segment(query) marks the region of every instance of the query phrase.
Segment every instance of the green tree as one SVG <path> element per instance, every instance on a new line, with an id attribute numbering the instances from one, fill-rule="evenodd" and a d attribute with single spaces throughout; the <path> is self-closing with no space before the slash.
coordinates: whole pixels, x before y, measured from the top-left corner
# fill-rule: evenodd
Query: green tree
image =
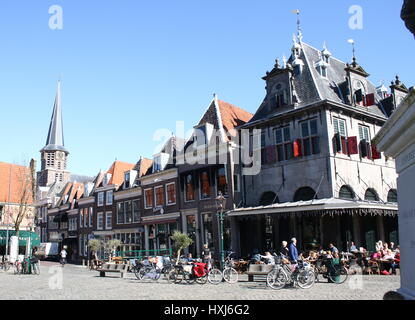
<path id="1" fill-rule="evenodd" d="M 176 264 L 178 264 L 180 257 L 180 252 L 190 246 L 193 242 L 193 240 L 186 234 L 182 233 L 178 231 L 175 231 L 171 237 L 172 240 L 177 251 L 177 259 Z"/>
<path id="2" fill-rule="evenodd" d="M 97 239 L 90 239 L 88 243 L 88 247 L 89 247 L 91 251 L 95 251 L 96 252 L 100 249 L 101 245 L 101 242 Z"/>

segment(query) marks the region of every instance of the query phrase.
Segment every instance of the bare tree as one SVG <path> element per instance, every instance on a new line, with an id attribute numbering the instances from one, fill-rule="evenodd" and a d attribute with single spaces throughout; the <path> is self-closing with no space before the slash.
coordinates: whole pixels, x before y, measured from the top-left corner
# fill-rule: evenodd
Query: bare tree
<path id="1" fill-rule="evenodd" d="M 30 167 L 19 166 L 15 168 L 12 173 L 11 181 L 16 184 L 13 188 L 15 190 L 14 195 L 15 201 L 17 201 L 15 210 L 12 210 L 10 215 L 12 220 L 17 238 L 19 235 L 21 223 L 26 219 L 27 221 L 31 216 L 35 214 L 34 210 L 35 196 L 35 187 L 36 183 L 34 175 L 35 169 L 35 161 L 32 159 L 30 163 Z"/>

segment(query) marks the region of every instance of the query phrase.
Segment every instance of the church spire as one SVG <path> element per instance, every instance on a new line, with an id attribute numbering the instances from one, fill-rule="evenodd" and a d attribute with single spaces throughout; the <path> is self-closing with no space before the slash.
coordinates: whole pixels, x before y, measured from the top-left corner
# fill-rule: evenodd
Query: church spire
<path id="1" fill-rule="evenodd" d="M 51 119 L 46 144 L 42 151 L 63 151 L 68 153 L 64 146 L 63 124 L 62 117 L 61 98 L 61 94 L 60 81 L 58 81 L 56 95 Z"/>

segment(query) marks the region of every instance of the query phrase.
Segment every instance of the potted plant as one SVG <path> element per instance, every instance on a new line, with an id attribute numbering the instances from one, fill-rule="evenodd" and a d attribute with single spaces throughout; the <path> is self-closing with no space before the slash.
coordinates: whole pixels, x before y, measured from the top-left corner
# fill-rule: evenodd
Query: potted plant
<path id="1" fill-rule="evenodd" d="M 177 251 L 177 257 L 176 264 L 178 264 L 180 257 L 181 251 L 185 249 L 190 246 L 193 242 L 193 240 L 186 234 L 182 233 L 178 231 L 175 231 L 171 237 L 172 241 L 174 242 L 174 246 Z"/>

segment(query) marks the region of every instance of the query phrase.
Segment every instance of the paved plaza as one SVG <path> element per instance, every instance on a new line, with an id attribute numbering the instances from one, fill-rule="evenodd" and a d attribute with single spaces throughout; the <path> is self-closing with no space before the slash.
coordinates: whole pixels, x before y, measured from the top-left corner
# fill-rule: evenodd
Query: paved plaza
<path id="1" fill-rule="evenodd" d="M 275 291 L 267 288 L 265 282 L 247 282 L 247 277 L 242 276 L 238 284 L 201 285 L 197 284 L 170 284 L 163 279 L 156 282 L 139 282 L 131 272 L 123 279 L 117 274 L 111 274 L 107 277 L 101 279 L 98 272 L 89 270 L 84 267 L 72 265 L 67 265 L 63 268 L 58 264 L 50 262 L 41 262 L 41 276 L 31 275 L 15 275 L 11 269 L 8 273 L 0 272 L 0 298 L 5 299 L 73 299 L 77 300 L 94 299 L 104 300 L 109 299 L 134 300 L 216 300 L 306 300 L 310 299 L 323 300 L 339 299 L 344 300 L 357 300 L 366 299 L 375 300 L 383 298 L 385 292 L 399 288 L 399 276 L 381 276 L 377 275 L 367 276 L 353 276 L 345 283 L 340 285 L 325 283 L 316 283 L 312 288 L 307 290 L 291 288 Z"/>

